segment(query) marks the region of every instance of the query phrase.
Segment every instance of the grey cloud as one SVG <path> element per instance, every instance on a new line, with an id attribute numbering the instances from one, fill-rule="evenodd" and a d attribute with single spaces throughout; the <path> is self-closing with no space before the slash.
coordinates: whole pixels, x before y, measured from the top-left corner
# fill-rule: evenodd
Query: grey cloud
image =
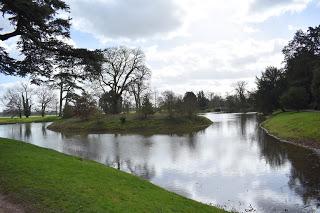
<path id="1" fill-rule="evenodd" d="M 71 8 L 71 15 L 75 22 L 81 22 L 80 30 L 110 38 L 141 38 L 153 36 L 159 34 L 171 32 L 180 27 L 182 23 L 181 19 L 182 11 L 172 0 L 110 0 L 106 1 L 98 0 L 69 0 Z"/>

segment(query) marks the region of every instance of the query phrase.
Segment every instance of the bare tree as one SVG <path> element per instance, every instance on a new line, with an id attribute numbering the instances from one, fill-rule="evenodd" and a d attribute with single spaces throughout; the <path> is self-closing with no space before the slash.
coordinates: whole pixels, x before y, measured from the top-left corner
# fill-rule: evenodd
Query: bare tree
<path id="1" fill-rule="evenodd" d="M 139 82 L 147 76 L 151 71 L 146 67 L 145 62 L 145 56 L 143 52 L 139 49 L 132 49 L 124 47 L 114 47 L 103 50 L 104 57 L 101 71 L 97 72 L 95 76 L 99 84 L 106 94 L 109 90 L 113 94 L 112 101 L 112 107 L 113 105 L 112 113 L 119 113 L 119 110 L 117 106 L 119 106 L 119 101 L 121 101 L 121 96 L 125 91 L 129 91 L 131 87 Z"/>
<path id="2" fill-rule="evenodd" d="M 247 82 L 243 81 L 238 81 L 234 86 L 236 93 L 241 102 L 245 102 L 246 98 L 246 97 L 247 88 L 246 90 Z"/>
<path id="3" fill-rule="evenodd" d="M 4 95 L 1 100 L 2 100 L 3 104 L 6 108 L 5 108 L 4 112 L 9 114 L 13 117 L 17 115 L 21 118 L 22 116 L 22 100 L 20 94 L 20 92 L 16 89 L 8 89 Z"/>
<path id="4" fill-rule="evenodd" d="M 247 91 L 246 86 L 247 86 L 247 82 L 243 81 L 238 81 L 234 86 L 236 93 L 236 98 L 237 98 L 239 103 L 238 106 L 240 109 L 240 111 L 244 111 L 246 109 L 247 105 L 247 100 L 246 95 Z"/>
<path id="5" fill-rule="evenodd" d="M 53 88 L 48 86 L 42 86 L 41 88 L 40 86 L 36 92 L 37 99 L 39 104 L 41 116 L 44 117 L 47 109 L 56 99 L 56 97 L 54 93 Z"/>
<path id="6" fill-rule="evenodd" d="M 22 83 L 20 89 L 21 94 L 22 98 L 22 102 L 23 110 L 24 115 L 28 118 L 31 114 L 31 105 L 32 107 L 31 100 L 31 94 L 33 90 L 32 89 L 28 83 Z"/>
<path id="7" fill-rule="evenodd" d="M 150 73 L 148 69 L 142 69 L 141 72 L 137 73 L 137 79 L 134 83 L 130 85 L 130 93 L 133 94 L 135 102 L 136 107 L 136 111 L 137 110 L 141 109 L 141 105 L 142 107 L 141 101 L 145 91 L 148 89 L 148 86 L 146 82 L 150 75 Z"/>
<path id="8" fill-rule="evenodd" d="M 177 99 L 175 95 L 172 91 L 164 91 L 162 94 L 163 98 L 163 102 L 162 105 L 166 110 L 171 118 L 172 117 L 173 117 L 175 106 L 176 99 Z"/>

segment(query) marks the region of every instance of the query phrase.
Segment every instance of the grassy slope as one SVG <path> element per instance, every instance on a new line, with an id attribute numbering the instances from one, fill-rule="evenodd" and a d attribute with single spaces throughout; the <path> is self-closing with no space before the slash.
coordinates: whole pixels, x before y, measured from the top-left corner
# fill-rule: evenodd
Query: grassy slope
<path id="1" fill-rule="evenodd" d="M 222 210 L 196 202 L 167 191 L 139 178 L 94 162 L 80 159 L 75 157 L 67 156 L 63 154 L 24 143 L 12 140 L 0 138 L 0 194 L 8 195 L 11 201 L 15 202 L 23 206 L 29 212 L 224 212 Z"/>
<path id="2" fill-rule="evenodd" d="M 133 133 L 156 134 L 184 133 L 201 130 L 207 127 L 213 123 L 210 120 L 204 117 L 200 116 L 195 116 L 191 118 L 183 117 L 168 118 L 167 116 L 161 115 L 156 115 L 150 118 L 146 119 L 137 119 L 134 114 L 129 116 L 128 115 L 126 121 L 123 125 L 120 121 L 119 116 L 106 116 L 92 119 L 88 120 L 72 119 L 61 120 L 56 122 L 49 126 L 49 129 L 60 131 L 68 131 L 107 132 L 114 133 L 116 132 Z"/>
<path id="3" fill-rule="evenodd" d="M 28 118 L 22 117 L 24 118 L 20 118 L 14 117 L 15 118 L 5 117 L 0 117 L 0 124 L 5 124 L 22 123 L 41 122 L 50 122 L 55 121 L 60 119 L 59 117 L 55 116 L 47 116 L 43 117 L 39 116 L 32 116 Z"/>
<path id="4" fill-rule="evenodd" d="M 264 127 L 272 134 L 284 139 L 291 140 L 295 142 L 300 143 L 305 141 L 309 141 L 314 142 L 320 144 L 320 112 L 287 112 L 285 113 L 280 113 L 270 117 L 263 123 L 263 127 Z"/>

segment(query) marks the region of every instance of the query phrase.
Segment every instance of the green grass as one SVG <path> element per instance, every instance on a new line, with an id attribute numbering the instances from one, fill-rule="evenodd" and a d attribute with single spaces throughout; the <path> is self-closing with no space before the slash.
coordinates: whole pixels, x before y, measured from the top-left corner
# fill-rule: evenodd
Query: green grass
<path id="1" fill-rule="evenodd" d="M 7 117 L 0 117 L 0 124 L 6 124 L 23 123 L 40 122 L 50 122 L 55 121 L 60 119 L 60 117 L 56 116 L 47 116 L 43 117 L 39 116 L 31 116 L 28 118 L 24 117 L 20 118 L 14 117 L 15 118 Z"/>
<path id="2" fill-rule="evenodd" d="M 308 141 L 315 142 L 320 144 L 320 112 L 286 112 L 284 113 L 279 113 L 275 114 L 267 119 L 262 125 L 272 134 L 284 139 L 299 143 L 299 142 Z"/>
<path id="3" fill-rule="evenodd" d="M 127 115 L 125 123 L 121 123 L 120 118 L 121 115 L 110 116 L 103 115 L 87 120 L 75 119 L 77 118 L 59 120 L 50 125 L 49 129 L 57 131 L 63 131 L 65 132 L 70 131 L 93 132 L 118 133 L 140 133 L 148 135 L 149 134 L 179 134 L 188 133 L 198 131 L 204 129 L 213 123 L 210 120 L 204 117 L 200 116 L 194 116 L 190 118 L 186 117 L 178 117 L 170 118 L 166 115 L 160 114 L 155 115 L 147 119 L 140 119 L 134 114 L 130 115 Z"/>
<path id="4" fill-rule="evenodd" d="M 224 212 L 223 210 L 197 202 L 167 191 L 135 176 L 114 169 L 91 161 L 69 156 L 50 150 L 38 147 L 25 143 L 8 139 L 0 139 L 0 194 L 5 195 L 9 198 L 11 202 L 19 204 L 28 212 Z"/>

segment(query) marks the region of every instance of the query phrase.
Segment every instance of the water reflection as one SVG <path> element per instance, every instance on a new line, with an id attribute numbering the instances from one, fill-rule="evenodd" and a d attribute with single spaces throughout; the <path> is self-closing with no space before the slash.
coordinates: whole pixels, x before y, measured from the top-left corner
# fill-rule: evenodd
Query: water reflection
<path id="1" fill-rule="evenodd" d="M 253 210 L 260 212 L 315 212 L 320 211 L 320 178 L 318 174 L 320 170 L 320 158 L 318 154 L 312 151 L 289 144 L 282 143 L 267 135 L 258 127 L 259 119 L 255 114 L 244 115 L 240 114 L 206 114 L 207 117 L 213 120 L 214 124 L 202 132 L 186 134 L 182 136 L 172 135 L 159 135 L 151 136 L 111 134 L 91 134 L 87 135 L 55 133 L 46 129 L 47 124 L 20 124 L 0 126 L 0 136 L 22 140 L 36 145 L 53 149 L 65 153 L 93 160 L 133 174 L 144 178 L 156 184 L 187 197 L 203 202 L 217 204 L 224 206 L 228 209 L 235 209 L 241 212 Z"/>

